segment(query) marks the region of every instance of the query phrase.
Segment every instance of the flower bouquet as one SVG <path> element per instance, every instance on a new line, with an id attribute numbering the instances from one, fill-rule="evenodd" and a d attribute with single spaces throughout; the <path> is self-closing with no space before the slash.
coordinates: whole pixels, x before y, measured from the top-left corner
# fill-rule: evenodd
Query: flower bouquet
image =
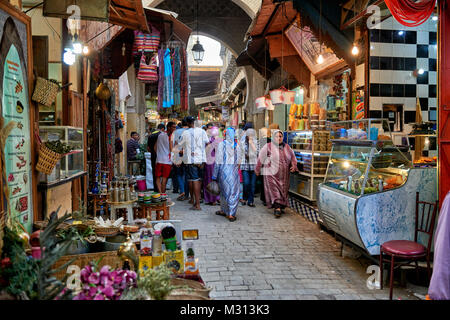
<path id="1" fill-rule="evenodd" d="M 73 300 L 119 300 L 123 292 L 130 287 L 136 287 L 137 283 L 136 279 L 137 275 L 134 271 L 118 269 L 120 270 L 111 269 L 110 266 L 104 266 L 97 272 L 95 264 L 91 263 L 82 269 L 80 275 L 82 286 L 82 290 L 79 294 L 75 296 Z"/>

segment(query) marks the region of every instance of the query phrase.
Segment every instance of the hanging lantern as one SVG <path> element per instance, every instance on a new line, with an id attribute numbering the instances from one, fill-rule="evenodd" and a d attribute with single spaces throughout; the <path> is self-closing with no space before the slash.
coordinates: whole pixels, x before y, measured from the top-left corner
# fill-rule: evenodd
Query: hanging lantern
<path id="1" fill-rule="evenodd" d="M 205 50 L 204 49 L 202 45 L 200 43 L 198 38 L 197 37 L 197 42 L 192 48 L 192 52 L 194 57 L 194 61 L 198 63 L 198 64 L 202 62 L 204 55 Z"/>

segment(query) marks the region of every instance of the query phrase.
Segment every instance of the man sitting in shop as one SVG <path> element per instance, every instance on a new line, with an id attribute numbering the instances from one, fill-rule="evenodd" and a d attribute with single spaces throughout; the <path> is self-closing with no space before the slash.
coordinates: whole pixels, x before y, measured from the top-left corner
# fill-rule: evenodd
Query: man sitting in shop
<path id="1" fill-rule="evenodd" d="M 172 145 L 171 141 L 172 135 L 176 128 L 176 124 L 173 122 L 169 122 L 167 125 L 167 132 L 163 131 L 159 134 L 154 150 L 156 153 L 156 170 L 155 174 L 156 178 L 156 183 L 158 190 L 162 193 L 166 193 L 166 187 L 168 179 L 170 175 L 172 166 L 172 162 L 170 158 L 170 154 L 172 150 Z"/>
<path id="2" fill-rule="evenodd" d="M 127 142 L 127 160 L 130 161 L 135 161 L 136 159 L 137 154 L 140 152 L 139 145 L 139 141 L 140 137 L 138 133 L 133 131 L 132 133 L 131 131 L 131 137 Z"/>

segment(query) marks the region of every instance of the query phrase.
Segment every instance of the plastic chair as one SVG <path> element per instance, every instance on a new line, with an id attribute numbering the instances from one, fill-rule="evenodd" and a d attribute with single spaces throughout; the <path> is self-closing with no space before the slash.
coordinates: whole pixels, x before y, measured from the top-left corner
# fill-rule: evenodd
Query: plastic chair
<path id="1" fill-rule="evenodd" d="M 393 279 L 395 258 L 405 259 L 409 260 L 406 262 L 400 262 L 397 266 L 407 265 L 414 261 L 415 263 L 417 276 L 418 278 L 418 261 L 425 258 L 427 262 L 428 280 L 429 281 L 431 277 L 430 259 L 432 242 L 438 205 L 438 200 L 435 203 L 431 202 L 419 201 L 419 192 L 416 192 L 415 230 L 414 241 L 406 240 L 394 240 L 383 243 L 380 247 L 380 256 L 379 260 L 380 272 L 380 288 L 383 289 L 383 263 L 385 262 L 390 263 L 390 288 L 389 299 L 392 300 L 393 290 Z M 426 247 L 417 242 L 419 232 L 423 233 L 428 235 L 428 242 Z M 383 260 L 383 254 L 390 256 L 390 260 Z"/>

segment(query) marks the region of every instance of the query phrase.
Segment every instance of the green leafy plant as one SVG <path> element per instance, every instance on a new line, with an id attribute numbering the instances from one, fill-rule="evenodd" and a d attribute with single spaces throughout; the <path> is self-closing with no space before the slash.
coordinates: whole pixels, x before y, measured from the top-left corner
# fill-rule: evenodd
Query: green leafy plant
<path id="1" fill-rule="evenodd" d="M 47 141 L 45 142 L 45 146 L 51 150 L 56 153 L 63 154 L 70 153 L 68 152 L 72 151 L 72 147 L 69 145 L 65 143 L 60 141 L 61 140 L 57 140 L 55 141 Z"/>
<path id="2" fill-rule="evenodd" d="M 36 271 L 37 265 L 35 260 L 27 256 L 25 250 L 23 240 L 17 235 L 18 234 L 5 226 L 4 241 L 4 249 L 2 255 L 0 273 L 0 287 L 4 288 L 8 293 L 14 296 L 26 296 L 32 299 L 36 297 L 36 288 L 37 278 Z"/>
<path id="3" fill-rule="evenodd" d="M 163 300 L 175 289 L 180 288 L 171 284 L 172 275 L 172 271 L 166 265 L 161 265 L 155 268 L 140 271 L 138 275 L 137 288 L 131 288 L 126 292 L 122 295 L 121 300 L 129 300 L 134 299 L 141 300 L 145 299 L 149 297 L 154 300 Z"/>
<path id="4" fill-rule="evenodd" d="M 68 275 L 65 276 L 61 281 L 55 278 L 54 274 L 62 270 L 64 270 L 76 259 L 73 259 L 56 269 L 52 269 L 53 265 L 63 256 L 66 255 L 67 252 L 72 243 L 71 239 L 64 239 L 57 236 L 57 227 L 67 220 L 72 215 L 67 213 L 59 219 L 57 214 L 60 210 L 60 206 L 56 211 L 51 214 L 48 225 L 40 235 L 41 259 L 37 261 L 37 299 L 42 300 L 52 300 L 56 298 L 61 300 L 72 299 L 72 290 L 66 290 L 65 285 Z"/>

